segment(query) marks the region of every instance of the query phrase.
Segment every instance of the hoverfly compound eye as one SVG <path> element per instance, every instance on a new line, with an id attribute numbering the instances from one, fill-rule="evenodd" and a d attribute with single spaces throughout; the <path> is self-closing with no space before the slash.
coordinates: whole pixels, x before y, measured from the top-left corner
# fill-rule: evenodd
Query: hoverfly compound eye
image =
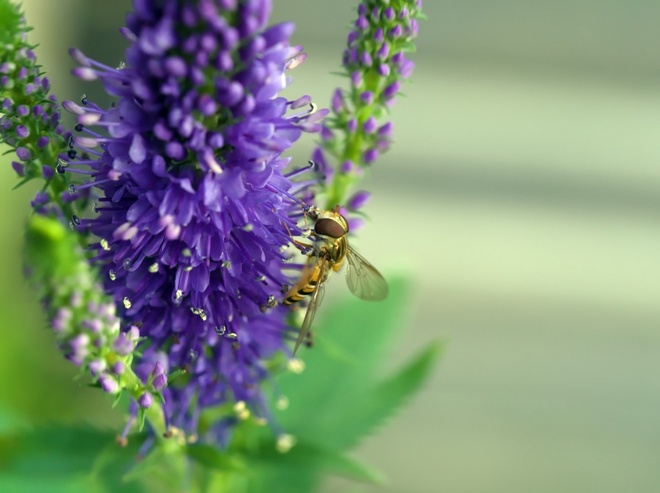
<path id="1" fill-rule="evenodd" d="M 333 238 L 340 238 L 345 235 L 347 231 L 342 225 L 335 221 L 327 218 L 323 218 L 318 220 L 315 224 L 314 229 L 315 233 Z"/>

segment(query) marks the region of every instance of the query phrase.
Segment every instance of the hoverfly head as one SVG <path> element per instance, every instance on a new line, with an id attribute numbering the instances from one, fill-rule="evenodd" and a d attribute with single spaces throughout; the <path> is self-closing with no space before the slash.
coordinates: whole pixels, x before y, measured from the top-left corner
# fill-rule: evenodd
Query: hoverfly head
<path id="1" fill-rule="evenodd" d="M 336 239 L 340 238 L 346 235 L 349 230 L 347 221 L 342 215 L 334 211 L 324 211 L 318 214 L 314 227 L 314 231 L 317 235 L 324 236 Z"/>

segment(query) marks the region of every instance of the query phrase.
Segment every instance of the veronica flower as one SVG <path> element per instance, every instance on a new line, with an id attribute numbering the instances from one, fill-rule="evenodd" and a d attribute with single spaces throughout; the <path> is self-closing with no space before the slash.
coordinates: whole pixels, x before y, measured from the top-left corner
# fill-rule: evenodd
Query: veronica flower
<path id="1" fill-rule="evenodd" d="M 184 368 L 188 374 L 163 389 L 167 423 L 195 435 L 202 410 L 225 403 L 235 403 L 236 414 L 212 424 L 209 439 L 223 441 L 229 424 L 252 413 L 265 418 L 269 417 L 259 385 L 270 374 L 263 363 L 278 352 L 291 353 L 286 343 L 292 336 L 285 321 L 286 309 L 276 305 L 285 286 L 293 281 L 284 270 L 292 268 L 285 250 L 293 235 L 301 233 L 293 219 L 302 209 L 292 196 L 306 191 L 310 182 L 292 183 L 295 172 L 284 172 L 290 160 L 283 155 L 304 131 L 318 132 L 323 111 L 313 114 L 308 95 L 291 102 L 277 95 L 289 82 L 284 72 L 304 59 L 300 49 L 288 45 L 294 25 L 287 23 L 265 28 L 271 6 L 268 0 L 241 2 L 226 0 L 136 0 L 122 32 L 131 44 L 120 67 L 112 68 L 91 60 L 75 49 L 70 53 L 80 65 L 73 73 L 83 80 L 101 80 L 108 93 L 118 98 L 116 104 L 104 109 L 83 98 L 82 106 L 67 100 L 63 106 L 78 117 L 77 135 L 72 140 L 79 153 L 63 170 L 83 178 L 73 191 L 95 188 L 99 193 L 95 216 L 81 220 L 79 226 L 99 239 L 91 245 L 95 262 L 105 274 L 105 290 L 113 296 L 123 320 L 140 325 L 142 357 L 135 370 L 144 379 L 153 379 L 156 367 L 163 373 Z"/>
<path id="2" fill-rule="evenodd" d="M 74 214 L 74 208 L 70 205 L 74 196 L 64 197 L 64 201 L 60 202 L 58 194 L 67 188 L 65 180 L 55 173 L 58 157 L 66 157 L 67 145 L 70 135 L 60 123 L 60 114 L 56 97 L 50 92 L 50 80 L 43 75 L 32 46 L 27 39 L 27 27 L 23 15 L 13 6 L 5 6 L 2 10 L 0 25 L 2 43 L 0 47 L 0 130 L 0 141 L 14 150 L 16 158 L 11 163 L 12 167 L 21 180 L 18 186 L 22 185 L 33 179 L 43 179 L 46 183 L 44 190 L 39 192 L 32 204 L 38 212 L 47 212 L 67 215 L 70 219 Z M 59 207 L 46 206 L 54 201 L 59 203 Z"/>
<path id="3" fill-rule="evenodd" d="M 30 218 L 27 228 L 25 254 L 31 279 L 37 287 L 57 343 L 65 357 L 74 364 L 89 371 L 99 386 L 108 393 L 115 394 L 126 387 L 136 399 L 148 389 L 122 376 L 131 362 L 140 335 L 138 326 L 132 325 L 124 332 L 120 331 L 121 322 L 117 315 L 115 305 L 111 297 L 105 295 L 98 285 L 96 274 L 87 262 L 76 235 L 65 227 L 57 218 L 35 215 Z"/>
<path id="4" fill-rule="evenodd" d="M 78 206 L 85 206 L 85 193 L 68 193 L 68 177 L 62 173 L 63 159 L 75 157 L 75 152 L 69 148 L 71 136 L 61 125 L 57 99 L 51 94 L 49 81 L 42 73 L 26 34 L 28 30 L 23 17 L 15 5 L 3 4 L 3 43 L 0 47 L 0 95 L 1 99 L 0 140 L 14 150 L 17 158 L 11 165 L 21 179 L 19 186 L 33 179 L 43 179 L 44 185 L 31 203 L 35 213 L 28 221 L 24 251 L 27 272 L 38 292 L 57 344 L 65 357 L 83 371 L 90 373 L 95 383 L 111 395 L 126 390 L 136 399 L 150 391 L 159 392 L 155 386 L 142 384 L 129 369 L 139 335 L 139 327 L 129 324 L 122 333 L 113 298 L 104 293 L 99 284 L 96 273 L 87 262 L 83 238 L 64 225 L 78 225 Z"/>
<path id="5" fill-rule="evenodd" d="M 393 134 L 393 123 L 384 119 L 400 91 L 402 82 L 412 74 L 414 64 L 405 54 L 414 50 L 413 41 L 418 32 L 418 19 L 422 18 L 422 0 L 393 0 L 387 3 L 376 0 L 362 0 L 357 9 L 358 16 L 348 37 L 342 60 L 343 69 L 350 81 L 349 89 L 336 88 L 331 99 L 331 116 L 325 120 L 321 133 L 321 143 L 314 151 L 313 158 L 325 171 L 328 181 L 328 208 L 343 202 L 348 191 L 360 176 L 363 168 L 373 164 L 390 146 Z M 366 202 L 366 192 L 359 192 L 348 200 L 352 207 L 347 210 L 356 210 Z M 333 157 L 335 164 L 329 161 L 328 157 Z"/>

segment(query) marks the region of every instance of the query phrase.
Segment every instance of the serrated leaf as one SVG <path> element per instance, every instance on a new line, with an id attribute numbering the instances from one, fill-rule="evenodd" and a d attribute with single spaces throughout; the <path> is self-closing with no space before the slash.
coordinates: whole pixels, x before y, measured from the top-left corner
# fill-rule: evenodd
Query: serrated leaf
<path id="1" fill-rule="evenodd" d="M 426 380 L 434 366 L 440 351 L 440 345 L 435 343 L 423 350 L 393 376 L 381 382 L 365 392 L 366 397 L 346 407 L 344 412 L 338 415 L 333 428 L 342 429 L 341 433 L 336 433 L 326 439 L 325 443 L 329 446 L 343 449 L 355 445 L 359 438 L 369 434 L 385 420 L 396 412 L 421 386 Z"/>
<path id="2" fill-rule="evenodd" d="M 375 382 L 379 364 L 387 353 L 398 327 L 406 299 L 406 283 L 400 279 L 392 279 L 390 283 L 390 292 L 387 301 L 371 303 L 352 298 L 335 305 L 332 312 L 326 315 L 322 312 L 317 317 L 321 326 L 314 350 L 302 352 L 301 358 L 306 361 L 306 371 L 301 375 L 284 374 L 277 382 L 281 392 L 288 397 L 291 404 L 287 410 L 278 414 L 277 419 L 287 431 L 301 437 L 315 437 L 314 442 L 323 443 L 318 434 L 324 432 L 330 435 L 342 432 L 328 427 L 345 408 L 364 398 L 366 389 Z"/>
<path id="3" fill-rule="evenodd" d="M 302 375 L 283 375 L 278 382 L 279 390 L 289 399 L 289 409 L 277 413 L 277 420 L 287 432 L 293 434 L 301 443 L 321 443 L 325 449 L 340 451 L 355 445 L 359 439 L 372 432 L 403 405 L 428 377 L 438 356 L 440 347 L 437 343 L 426 348 L 394 374 L 384 379 L 379 375 L 393 341 L 397 335 L 406 301 L 407 285 L 402 279 L 395 279 L 390 281 L 390 296 L 385 303 L 366 303 L 356 299 L 350 299 L 333 307 L 332 313 L 324 320 L 322 313 L 318 317 L 323 326 L 317 339 L 317 347 L 312 351 L 301 353 L 307 367 Z M 310 453 L 309 458 L 321 458 Z"/>

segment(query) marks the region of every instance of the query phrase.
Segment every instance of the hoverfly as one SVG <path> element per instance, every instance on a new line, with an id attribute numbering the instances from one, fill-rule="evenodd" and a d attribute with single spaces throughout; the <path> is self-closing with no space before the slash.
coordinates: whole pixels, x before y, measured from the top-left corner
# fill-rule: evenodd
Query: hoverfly
<path id="1" fill-rule="evenodd" d="M 381 274 L 368 261 L 349 246 L 347 236 L 349 229 L 347 220 L 339 211 L 339 205 L 333 210 L 322 210 L 315 207 L 305 206 L 305 213 L 314 223 L 310 236 L 315 240 L 312 245 L 293 240 L 295 244 L 311 250 L 306 266 L 298 282 L 288 290 L 284 297 L 283 305 L 292 305 L 307 296 L 311 296 L 309 304 L 293 351 L 294 355 L 310 332 L 310 328 L 324 294 L 324 284 L 331 271 L 339 271 L 347 259 L 346 280 L 350 291 L 360 299 L 374 301 L 382 300 L 387 296 L 388 286 Z"/>

